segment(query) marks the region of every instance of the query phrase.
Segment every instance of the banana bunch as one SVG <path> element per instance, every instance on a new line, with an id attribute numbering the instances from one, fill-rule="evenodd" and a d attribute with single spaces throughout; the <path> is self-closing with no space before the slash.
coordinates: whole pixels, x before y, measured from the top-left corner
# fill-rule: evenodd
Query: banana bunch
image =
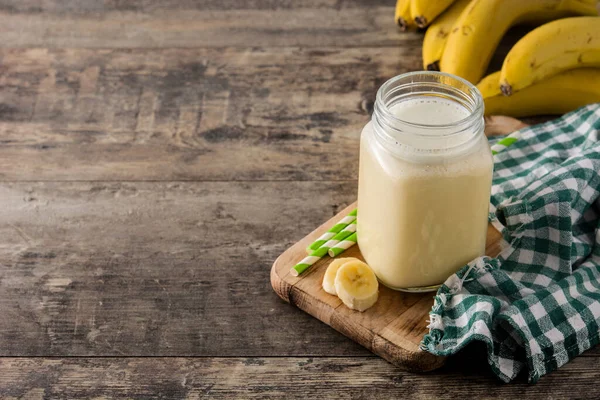
<path id="1" fill-rule="evenodd" d="M 449 35 L 453 28 L 454 24 L 464 10 L 471 2 L 471 0 L 457 0 L 452 4 L 450 8 L 431 24 L 424 35 L 422 54 L 423 58 L 423 68 L 429 70 L 435 70 L 439 71 L 440 66 L 439 64 Z"/>
<path id="2" fill-rule="evenodd" d="M 406 31 L 410 27 L 416 26 L 420 28 L 425 28 L 432 21 L 452 4 L 455 0 L 397 0 L 395 12 L 395 21 L 402 31 Z"/>
<path id="3" fill-rule="evenodd" d="M 502 114 L 517 117 L 545 114 L 562 114 L 573 110 L 584 105 L 600 101 L 600 17 L 571 17 L 557 20 L 543 25 L 531 31 L 516 43 L 506 56 L 501 70 L 484 78 L 478 85 L 484 99 L 486 115 Z"/>
<path id="4" fill-rule="evenodd" d="M 423 69 L 438 70 L 460 76 L 478 86 L 484 97 L 487 115 L 496 114 L 523 116 L 547 113 L 563 113 L 583 105 L 600 101 L 600 68 L 600 49 L 600 21 L 598 0 L 454 0 L 450 1 L 420 0 L 397 0 L 397 5 L 396 22 L 406 28 L 411 26 L 428 27 L 423 40 Z M 502 38 L 509 28 L 519 24 L 542 25 L 525 35 L 510 51 L 505 59 L 501 70 L 482 79 L 493 55 Z"/>
<path id="5" fill-rule="evenodd" d="M 572 17 L 551 22 L 535 29 L 526 35 L 510 50 L 505 59 L 500 73 L 500 89 L 504 95 L 509 96 L 513 93 L 563 71 L 583 67 L 600 67 L 600 17 Z M 595 81 L 599 86 L 600 81 Z"/>
<path id="6" fill-rule="evenodd" d="M 524 117 L 536 115 L 562 114 L 591 103 L 600 102 L 600 68 L 578 68 L 563 72 L 518 91 L 509 96 L 505 96 L 498 90 L 502 72 L 498 71 L 484 78 L 477 86 L 484 98 L 486 115 L 505 115 L 515 117 Z"/>

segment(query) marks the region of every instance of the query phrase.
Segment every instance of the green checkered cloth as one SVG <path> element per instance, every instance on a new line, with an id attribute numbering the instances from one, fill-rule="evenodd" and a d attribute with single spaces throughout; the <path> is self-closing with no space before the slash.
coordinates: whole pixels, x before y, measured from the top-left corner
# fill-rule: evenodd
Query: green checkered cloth
<path id="1" fill-rule="evenodd" d="M 496 156 L 491 201 L 491 221 L 500 229 L 508 247 L 496 258 L 482 257 L 473 261 L 447 280 L 437 293 L 430 317 L 430 331 L 422 340 L 422 349 L 437 355 L 451 355 L 474 340 L 486 343 L 489 363 L 497 376 L 507 383 L 527 368 L 530 383 L 563 365 L 576 356 L 599 343 L 600 323 L 600 188 L 600 103 L 584 107 L 557 120 L 521 130 L 521 139 Z"/>

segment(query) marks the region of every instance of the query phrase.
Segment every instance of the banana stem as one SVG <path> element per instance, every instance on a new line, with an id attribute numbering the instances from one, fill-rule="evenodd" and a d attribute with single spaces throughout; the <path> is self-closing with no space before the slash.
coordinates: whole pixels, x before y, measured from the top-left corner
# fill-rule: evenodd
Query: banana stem
<path id="1" fill-rule="evenodd" d="M 408 29 L 408 23 L 405 19 L 400 17 L 396 21 L 399 28 L 402 32 L 406 32 Z"/>
<path id="2" fill-rule="evenodd" d="M 427 65 L 427 70 L 430 71 L 440 71 L 439 60 L 437 60 Z"/>

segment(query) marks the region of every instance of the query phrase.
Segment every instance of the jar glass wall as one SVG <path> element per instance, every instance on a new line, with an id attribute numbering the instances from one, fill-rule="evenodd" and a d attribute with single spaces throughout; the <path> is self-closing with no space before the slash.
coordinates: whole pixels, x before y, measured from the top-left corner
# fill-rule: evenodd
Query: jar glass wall
<path id="1" fill-rule="evenodd" d="M 463 79 L 444 73 L 423 71 L 401 75 L 389 80 L 379 89 L 371 122 L 365 126 L 361 135 L 358 206 L 358 244 L 365 259 L 383 284 L 396 290 L 413 291 L 435 290 L 450 275 L 471 260 L 484 254 L 493 165 L 492 157 L 484 132 L 482 97 L 475 87 Z"/>

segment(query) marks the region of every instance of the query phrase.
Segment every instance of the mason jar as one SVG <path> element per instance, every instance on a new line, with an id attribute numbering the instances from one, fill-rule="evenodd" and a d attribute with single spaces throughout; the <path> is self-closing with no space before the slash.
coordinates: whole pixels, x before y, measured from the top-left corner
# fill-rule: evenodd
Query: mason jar
<path id="1" fill-rule="evenodd" d="M 492 155 L 484 134 L 483 101 L 480 93 L 472 84 L 456 76 L 439 72 L 422 71 L 399 75 L 385 82 L 378 91 L 371 121 L 363 129 L 360 142 L 360 155 L 357 228 L 358 244 L 362 254 L 381 282 L 392 289 L 414 292 L 435 290 L 453 273 L 472 260 L 484 254 L 485 248 L 493 167 Z"/>

